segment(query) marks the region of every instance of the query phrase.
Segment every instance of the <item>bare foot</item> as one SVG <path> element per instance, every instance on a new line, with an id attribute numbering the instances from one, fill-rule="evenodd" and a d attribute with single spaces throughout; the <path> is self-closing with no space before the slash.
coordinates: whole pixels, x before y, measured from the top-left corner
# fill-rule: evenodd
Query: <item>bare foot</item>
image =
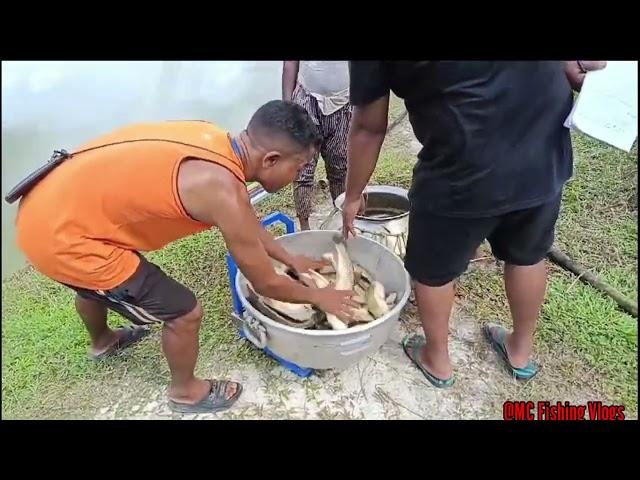
<path id="1" fill-rule="evenodd" d="M 526 349 L 518 350 L 515 346 L 513 340 L 513 334 L 508 332 L 505 336 L 505 348 L 507 352 L 507 356 L 511 365 L 516 368 L 525 368 L 528 364 L 531 351 Z"/>
<path id="2" fill-rule="evenodd" d="M 444 358 L 431 354 L 426 345 L 421 348 L 420 359 L 425 368 L 433 375 L 439 378 L 444 379 L 450 378 L 453 374 L 453 370 L 450 361 L 446 358 Z"/>
<path id="3" fill-rule="evenodd" d="M 111 350 L 117 350 L 125 348 L 132 344 L 137 342 L 150 333 L 149 328 L 138 326 L 130 327 L 122 327 L 115 330 L 110 330 L 91 346 L 90 355 L 95 358 L 103 356 Z"/>

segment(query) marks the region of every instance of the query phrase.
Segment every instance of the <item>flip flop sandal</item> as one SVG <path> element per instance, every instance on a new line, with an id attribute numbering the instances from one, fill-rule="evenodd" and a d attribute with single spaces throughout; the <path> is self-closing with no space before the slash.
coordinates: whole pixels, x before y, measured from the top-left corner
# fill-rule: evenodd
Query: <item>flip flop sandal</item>
<path id="1" fill-rule="evenodd" d="M 225 410 L 231 407 L 242 393 L 242 386 L 240 383 L 223 380 L 214 380 L 208 379 L 211 385 L 210 390 L 206 396 L 196 404 L 186 404 L 169 400 L 169 406 L 171 410 L 177 413 L 212 413 Z M 236 391 L 233 396 L 227 399 L 226 394 L 227 386 L 231 384 L 236 384 Z"/>
<path id="2" fill-rule="evenodd" d="M 426 344 L 426 340 L 423 336 L 417 335 L 408 335 L 403 340 L 402 345 L 405 353 L 409 358 L 420 370 L 429 382 L 434 386 L 438 388 L 448 388 L 454 385 L 455 381 L 453 376 L 447 379 L 440 379 L 432 374 L 424 367 L 419 359 L 419 353 L 422 346 Z"/>
<path id="3" fill-rule="evenodd" d="M 528 364 L 522 368 L 517 368 L 512 365 L 509 360 L 505 344 L 505 340 L 506 330 L 500 325 L 488 323 L 483 326 L 483 330 L 486 337 L 493 349 L 498 353 L 500 358 L 507 369 L 517 380 L 529 380 L 535 377 L 541 369 L 541 366 L 533 360 L 529 360 Z"/>
<path id="4" fill-rule="evenodd" d="M 148 327 L 140 326 L 135 327 L 125 327 L 119 328 L 115 331 L 121 331 L 123 332 L 116 343 L 115 343 L 106 350 L 98 354 L 89 353 L 89 357 L 94 360 L 101 360 L 114 355 L 129 346 L 139 341 L 152 332 Z"/>

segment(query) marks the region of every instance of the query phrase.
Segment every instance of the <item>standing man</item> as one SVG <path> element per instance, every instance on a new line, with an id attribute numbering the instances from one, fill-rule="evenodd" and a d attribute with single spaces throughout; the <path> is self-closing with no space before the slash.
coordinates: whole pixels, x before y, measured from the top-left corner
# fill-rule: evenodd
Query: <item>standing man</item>
<path id="1" fill-rule="evenodd" d="M 579 90 L 587 70 L 604 68 L 604 62 L 400 62 L 360 61 L 351 63 L 351 101 L 355 107 L 349 138 L 349 162 L 343 223 L 346 234 L 353 233 L 353 220 L 360 206 L 359 198 L 374 170 L 386 130 L 390 91 L 404 99 L 414 133 L 423 146 L 416 163 L 410 195 L 411 204 L 407 252 L 404 264 L 416 283 L 416 296 L 425 337 L 414 335 L 404 339 L 403 346 L 407 355 L 435 387 L 448 387 L 454 383 L 448 349 L 448 323 L 454 299 L 454 281 L 466 270 L 468 263 L 483 240 L 488 239 L 495 256 L 505 262 L 504 281 L 513 321 L 513 331 L 509 332 L 499 325 L 484 325 L 485 336 L 517 379 L 532 379 L 541 367 L 530 358 L 537 321 L 545 295 L 546 275 L 544 260 L 552 244 L 564 184 L 572 174 L 572 148 L 569 130 L 562 125 L 573 105 L 572 88 Z"/>
<path id="2" fill-rule="evenodd" d="M 293 102 L 304 107 L 318 128 L 321 138 L 320 153 L 324 159 L 331 196 L 334 201 L 344 190 L 346 171 L 347 151 L 346 144 L 351 115 L 351 107 L 349 101 L 349 72 L 348 61 L 285 61 L 283 67 L 282 83 L 284 100 Z M 317 152 L 312 160 L 301 171 L 294 184 L 294 202 L 301 229 L 309 230 L 309 217 L 313 208 L 314 177 L 318 156 Z"/>

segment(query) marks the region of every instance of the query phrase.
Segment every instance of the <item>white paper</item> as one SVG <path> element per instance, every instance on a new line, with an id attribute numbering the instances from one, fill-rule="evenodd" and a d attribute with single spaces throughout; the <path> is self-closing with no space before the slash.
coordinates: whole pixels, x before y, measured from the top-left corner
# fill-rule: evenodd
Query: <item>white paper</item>
<path id="1" fill-rule="evenodd" d="M 638 87 L 637 83 L 638 67 L 638 61 L 608 61 L 605 69 L 587 73 L 580 93 L 564 125 L 568 128 L 577 129 L 586 134 L 627 152 L 630 151 L 637 136 L 638 125 L 637 120 L 638 105 L 637 101 Z"/>

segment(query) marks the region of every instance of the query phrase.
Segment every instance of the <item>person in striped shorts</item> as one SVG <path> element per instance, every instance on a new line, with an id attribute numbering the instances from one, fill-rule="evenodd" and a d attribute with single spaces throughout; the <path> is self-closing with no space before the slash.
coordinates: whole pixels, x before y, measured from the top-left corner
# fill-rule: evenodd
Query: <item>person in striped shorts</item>
<path id="1" fill-rule="evenodd" d="M 331 197 L 334 201 L 344 191 L 347 163 L 347 138 L 352 110 L 349 100 L 349 71 L 348 61 L 284 61 L 282 78 L 283 100 L 293 102 L 304 107 L 319 130 L 322 138 L 320 150 L 301 171 L 294 184 L 294 202 L 301 229 L 306 230 L 310 229 L 309 220 L 313 207 L 314 177 L 319 153 L 324 159 Z"/>

